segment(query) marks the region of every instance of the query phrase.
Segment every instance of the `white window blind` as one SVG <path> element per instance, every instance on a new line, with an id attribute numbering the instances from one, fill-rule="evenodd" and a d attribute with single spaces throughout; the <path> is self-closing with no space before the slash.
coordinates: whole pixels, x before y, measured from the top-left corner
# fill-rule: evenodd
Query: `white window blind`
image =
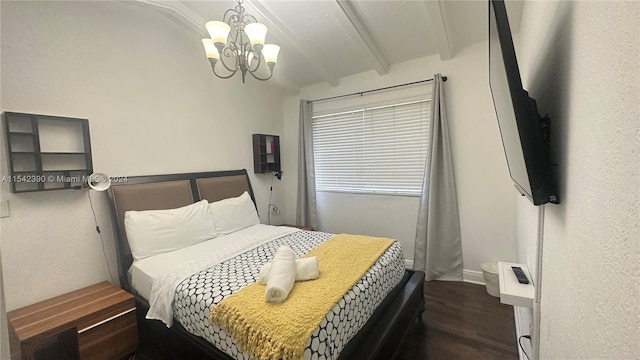
<path id="1" fill-rule="evenodd" d="M 389 105 L 365 108 L 314 116 L 312 125 L 316 178 L 316 190 L 321 191 L 377 193 L 407 195 L 420 195 L 425 163 L 428 149 L 428 142 L 430 103 L 428 99 L 402 102 Z"/>

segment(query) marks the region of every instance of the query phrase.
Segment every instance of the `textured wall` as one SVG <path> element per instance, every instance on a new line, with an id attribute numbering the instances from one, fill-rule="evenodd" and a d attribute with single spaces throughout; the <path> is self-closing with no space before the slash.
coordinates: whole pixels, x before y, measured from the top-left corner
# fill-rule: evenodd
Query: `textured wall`
<path id="1" fill-rule="evenodd" d="M 8 325 L 6 319 L 6 314 L 4 289 L 4 285 L 2 277 L 2 272 L 0 271 L 0 359 L 8 359 L 10 354 L 8 346 L 9 342 L 8 337 Z M 0 268 L 1 270 L 2 262 L 1 248 L 0 249 Z"/>
<path id="2" fill-rule="evenodd" d="M 8 341 L 8 325 L 6 321 L 6 312 L 5 303 L 4 284 L 2 278 L 2 250 L 1 252 L 2 244 L 2 238 L 0 235 L 0 359 L 8 359 L 10 355 L 9 356 Z M 0 5 L 0 19 L 2 16 L 2 8 Z M 2 90 L 0 85 L 0 100 L 2 97 Z M 0 70 L 2 65 L 1 54 L 0 56 Z M 4 159 L 4 153 L 0 152 L 0 156 Z M 0 27 L 0 40 L 2 32 L 0 25 Z M 1 197 L 0 200 L 4 200 Z"/>
<path id="3" fill-rule="evenodd" d="M 640 2 L 525 2 L 517 48 L 524 86 L 538 102 L 540 113 L 550 113 L 552 120 L 552 147 L 554 160 L 559 163 L 557 171 L 562 205 L 547 205 L 545 218 L 541 310 L 541 359 L 638 359 L 640 352 L 640 256 L 640 212 L 640 115 L 638 103 L 640 92 L 639 44 L 640 40 Z M 528 249 L 527 260 L 535 259 L 535 246 L 521 243 L 520 248 Z M 526 236 L 522 241 L 530 241 L 536 236 Z M 519 208 L 529 214 L 531 210 Z"/>
<path id="4" fill-rule="evenodd" d="M 2 110 L 89 118 L 94 169 L 112 175 L 135 175 L 249 168 L 260 209 L 267 209 L 269 177 L 253 176 L 251 133 L 280 133 L 282 129 L 282 93 L 274 84 L 250 80 L 244 86 L 239 78 L 223 80 L 214 77 L 206 60 L 199 37 L 159 12 L 121 2 L 18 2 L 2 1 Z M 2 184 L 2 198 L 10 201 L 11 217 L 1 219 L 3 277 L 6 307 L 10 310 L 109 278 L 87 198 L 88 191 L 65 190 L 36 193 L 10 194 L 6 184 Z M 91 192 L 102 232 L 111 269 L 115 271 L 114 245 L 106 193 Z M 6 174 L 6 156 L 2 155 L 2 175 Z"/>
<path id="5" fill-rule="evenodd" d="M 285 135 L 285 151 L 297 151 L 297 137 L 299 113 L 299 99 L 314 99 L 343 94 L 430 78 L 438 72 L 448 76 L 445 89 L 461 225 L 464 263 L 465 270 L 480 271 L 480 265 L 484 262 L 497 261 L 515 261 L 517 252 L 515 239 L 516 227 L 515 200 L 518 195 L 513 189 L 509 176 L 488 84 L 488 65 L 487 42 L 460 49 L 452 60 L 441 61 L 437 55 L 394 65 L 385 76 L 379 76 L 373 71 L 342 78 L 338 87 L 331 87 L 325 84 L 311 86 L 301 89 L 300 96 L 286 96 L 284 103 Z M 322 194 L 323 207 L 319 212 L 333 215 L 321 219 L 321 226 L 328 231 L 368 231 L 398 238 L 403 246 L 405 258 L 412 260 L 414 247 L 418 202 L 416 198 L 403 198 L 383 196 L 362 196 L 357 201 L 353 194 Z M 287 202 L 288 216 L 295 216 L 295 194 L 290 192 Z M 336 215 L 345 213 L 344 203 L 350 203 L 351 213 L 357 211 L 361 216 L 355 218 Z M 296 158 L 290 159 L 287 168 L 297 168 Z M 291 187 L 296 188 L 295 182 Z"/>

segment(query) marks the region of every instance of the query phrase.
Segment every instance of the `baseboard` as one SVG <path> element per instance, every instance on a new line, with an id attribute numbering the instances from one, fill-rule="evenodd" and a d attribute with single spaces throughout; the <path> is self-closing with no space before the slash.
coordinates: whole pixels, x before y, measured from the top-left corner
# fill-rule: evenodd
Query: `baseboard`
<path id="1" fill-rule="evenodd" d="M 482 285 L 486 285 L 485 284 L 483 275 L 481 271 L 469 270 L 465 269 L 464 271 L 463 269 L 463 281 L 465 282 Z"/>
<path id="2" fill-rule="evenodd" d="M 463 281 L 465 282 L 482 285 L 485 285 L 483 275 L 481 271 L 469 270 L 463 270 Z M 405 268 L 408 269 L 413 269 L 413 261 L 411 260 L 405 259 Z"/>
<path id="3" fill-rule="evenodd" d="M 485 285 L 483 275 L 481 271 L 469 270 L 464 269 L 463 272 L 463 281 L 465 282 L 482 285 Z M 411 260 L 405 259 L 405 269 L 413 269 L 413 261 Z M 459 281 L 458 279 L 454 281 Z"/>

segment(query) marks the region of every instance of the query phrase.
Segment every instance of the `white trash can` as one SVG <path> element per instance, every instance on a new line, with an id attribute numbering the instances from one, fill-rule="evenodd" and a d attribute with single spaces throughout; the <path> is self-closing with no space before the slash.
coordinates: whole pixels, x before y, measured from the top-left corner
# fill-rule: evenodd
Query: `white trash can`
<path id="1" fill-rule="evenodd" d="M 482 271 L 487 293 L 495 297 L 500 297 L 498 267 L 498 263 L 482 263 L 481 266 Z"/>

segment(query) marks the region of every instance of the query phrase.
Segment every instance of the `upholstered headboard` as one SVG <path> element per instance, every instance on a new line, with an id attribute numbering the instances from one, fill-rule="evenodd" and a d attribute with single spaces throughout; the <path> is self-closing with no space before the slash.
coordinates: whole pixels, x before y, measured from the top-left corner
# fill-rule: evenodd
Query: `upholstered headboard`
<path id="1" fill-rule="evenodd" d="M 124 215 L 127 210 L 151 210 L 170 209 L 184 206 L 205 199 L 212 202 L 241 195 L 245 190 L 249 193 L 255 205 L 255 198 L 246 169 L 239 170 L 193 173 L 161 175 L 128 177 L 126 182 L 112 183 L 108 192 L 111 205 L 111 211 L 117 250 L 119 279 L 121 287 L 126 290 L 130 290 L 128 270 L 132 263 L 133 259 L 126 236 L 124 225 Z"/>

